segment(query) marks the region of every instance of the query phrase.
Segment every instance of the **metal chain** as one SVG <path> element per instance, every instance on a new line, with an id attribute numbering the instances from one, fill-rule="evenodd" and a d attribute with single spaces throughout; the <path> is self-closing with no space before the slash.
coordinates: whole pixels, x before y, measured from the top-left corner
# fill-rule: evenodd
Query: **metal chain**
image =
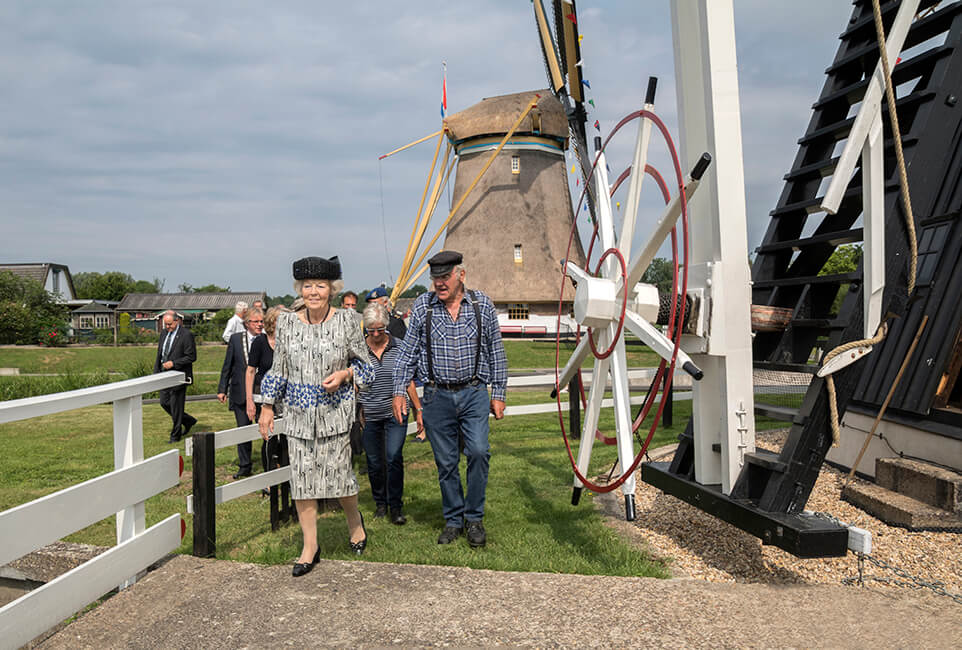
<path id="1" fill-rule="evenodd" d="M 937 580 L 929 581 L 913 575 L 902 569 L 870 555 L 858 553 L 859 561 L 859 577 L 844 578 L 841 582 L 846 585 L 857 584 L 861 585 L 867 580 L 898 586 L 908 587 L 917 590 L 928 589 L 938 595 L 947 597 L 962 605 L 962 594 L 949 592 L 942 581 Z M 864 560 L 882 569 L 890 570 L 902 579 L 898 579 L 879 576 L 870 576 L 864 579 L 863 574 Z"/>
<path id="2" fill-rule="evenodd" d="M 936 580 L 929 581 L 911 574 L 906 570 L 864 553 L 856 553 L 858 560 L 858 576 L 842 578 L 841 583 L 845 585 L 857 585 L 862 586 L 867 580 L 891 585 L 911 588 L 917 590 L 928 589 L 939 595 L 947 597 L 962 605 L 962 593 L 953 593 L 948 591 L 942 581 Z M 864 572 L 865 560 L 879 568 L 893 572 L 902 579 L 879 576 L 871 576 L 865 577 Z M 847 524 L 831 514 L 822 512 L 813 512 L 814 516 L 847 528 Z"/>

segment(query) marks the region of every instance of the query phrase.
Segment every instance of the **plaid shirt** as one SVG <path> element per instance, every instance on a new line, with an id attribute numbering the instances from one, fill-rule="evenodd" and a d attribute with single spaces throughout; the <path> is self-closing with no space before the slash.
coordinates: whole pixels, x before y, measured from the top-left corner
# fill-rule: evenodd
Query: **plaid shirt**
<path id="1" fill-rule="evenodd" d="M 435 382 L 453 384 L 471 381 L 475 376 L 475 361 L 478 331 L 474 310 L 467 289 L 465 289 L 457 321 L 453 320 L 447 310 L 434 292 L 421 293 L 412 307 L 407 333 L 395 366 L 393 376 L 394 396 L 404 395 L 408 385 L 415 374 L 424 383 L 430 381 L 428 370 L 425 331 L 425 316 L 428 308 L 432 309 L 431 327 L 431 342 Z M 491 385 L 493 399 L 505 401 L 507 380 L 507 363 L 494 304 L 482 291 L 475 291 L 481 316 L 482 341 L 477 371 L 478 380 Z"/>

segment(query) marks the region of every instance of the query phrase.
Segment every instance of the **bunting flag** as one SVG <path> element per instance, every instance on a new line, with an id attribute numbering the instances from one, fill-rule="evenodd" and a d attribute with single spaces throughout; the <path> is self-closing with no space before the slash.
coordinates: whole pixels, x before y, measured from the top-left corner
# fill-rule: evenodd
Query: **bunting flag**
<path id="1" fill-rule="evenodd" d="M 593 99 L 589 99 L 588 102 L 593 108 L 595 107 L 595 103 L 594 103 Z"/>
<path id="2" fill-rule="evenodd" d="M 590 85 L 589 81 L 587 79 L 583 79 L 582 81 L 583 85 L 590 89 L 591 88 Z"/>
<path id="3" fill-rule="evenodd" d="M 580 178 L 576 178 L 576 186 L 580 186 Z"/>
<path id="4" fill-rule="evenodd" d="M 572 165 L 571 168 L 570 173 L 575 173 L 576 169 L 575 165 Z"/>
<path id="5" fill-rule="evenodd" d="M 616 202 L 616 209 L 620 210 L 620 202 Z"/>
<path id="6" fill-rule="evenodd" d="M 446 79 L 446 62 L 442 62 L 442 83 L 441 106 L 441 116 L 443 120 L 446 116 L 447 108 Z"/>
<path id="7" fill-rule="evenodd" d="M 577 25 L 577 22 L 575 14 L 573 12 L 566 15 L 566 18 L 570 20 L 573 23 Z"/>
<path id="8" fill-rule="evenodd" d="M 574 65 L 577 67 L 582 67 L 583 61 L 584 60 L 580 60 Z"/>
<path id="9" fill-rule="evenodd" d="M 594 123 L 594 127 L 598 130 L 600 131 L 600 124 L 598 120 L 597 119 Z"/>
<path id="10" fill-rule="evenodd" d="M 584 36 L 583 34 L 579 34 L 579 46 Z"/>

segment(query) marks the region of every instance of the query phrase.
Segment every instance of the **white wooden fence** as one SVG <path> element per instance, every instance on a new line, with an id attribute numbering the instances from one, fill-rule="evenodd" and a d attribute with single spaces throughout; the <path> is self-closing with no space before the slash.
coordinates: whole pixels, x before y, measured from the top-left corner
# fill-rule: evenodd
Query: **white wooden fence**
<path id="1" fill-rule="evenodd" d="M 172 450 L 145 460 L 143 456 L 142 394 L 183 384 L 183 372 L 170 371 L 154 375 L 57 394 L 0 402 L 0 423 L 12 422 L 104 403 L 113 402 L 114 471 L 0 513 L 0 566 L 116 513 L 117 546 L 0 608 L 0 646 L 20 647 L 117 586 L 124 589 L 136 580 L 137 574 L 178 547 L 183 536 L 183 524 L 180 514 L 174 514 L 149 528 L 145 527 L 144 502 L 150 497 L 178 484 L 181 470 L 179 451 Z"/>

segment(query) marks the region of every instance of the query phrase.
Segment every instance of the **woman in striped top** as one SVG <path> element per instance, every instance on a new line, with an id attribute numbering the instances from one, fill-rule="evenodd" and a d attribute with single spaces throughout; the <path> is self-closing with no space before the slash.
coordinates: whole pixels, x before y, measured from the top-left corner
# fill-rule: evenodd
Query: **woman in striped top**
<path id="1" fill-rule="evenodd" d="M 390 321 L 388 309 L 373 301 L 364 310 L 363 323 L 370 360 L 375 370 L 375 379 L 368 389 L 359 394 L 364 424 L 363 440 L 372 495 L 376 506 L 374 518 L 383 518 L 390 508 L 391 523 L 402 525 L 406 522 L 402 503 L 404 465 L 402 451 L 407 429 L 407 419 L 401 424 L 393 416 L 392 409 L 393 391 L 393 370 L 401 342 L 386 331 Z M 413 380 L 408 387 L 409 407 L 414 409 L 419 433 L 424 431 L 419 401 Z"/>

